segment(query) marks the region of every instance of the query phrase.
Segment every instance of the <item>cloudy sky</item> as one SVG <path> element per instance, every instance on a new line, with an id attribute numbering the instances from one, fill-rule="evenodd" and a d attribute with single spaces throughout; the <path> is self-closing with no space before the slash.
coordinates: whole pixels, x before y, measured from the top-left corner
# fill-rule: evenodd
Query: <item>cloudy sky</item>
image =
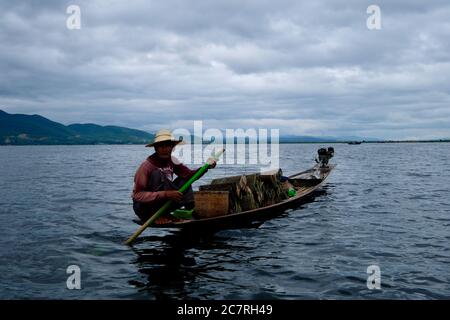
<path id="1" fill-rule="evenodd" d="M 192 128 L 193 120 L 203 120 L 206 128 L 279 128 L 281 134 L 372 137 L 401 139 L 450 137 L 450 2 L 446 0 L 399 0 L 395 1 L 335 0 L 323 1 L 277 0 L 238 1 L 234 0 L 128 0 L 14 1 L 0 0 L 0 108 L 10 113 L 37 113 L 64 124 L 93 122 L 104 125 L 111 124 L 153 131 L 161 127 L 176 128 Z M 367 6 L 377 4 L 381 10 L 381 30 L 369 30 L 366 24 Z M 81 30 L 71 30 L 66 27 L 68 16 L 66 10 L 69 5 L 78 5 L 81 10 Z"/>

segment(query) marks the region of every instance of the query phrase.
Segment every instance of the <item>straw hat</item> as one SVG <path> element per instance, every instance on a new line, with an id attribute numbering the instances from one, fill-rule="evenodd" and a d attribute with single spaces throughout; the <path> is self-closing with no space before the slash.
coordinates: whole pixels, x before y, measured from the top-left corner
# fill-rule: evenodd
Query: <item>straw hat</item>
<path id="1" fill-rule="evenodd" d="M 170 141 L 174 142 L 175 145 L 181 144 L 185 144 L 184 143 L 181 139 L 179 140 L 175 139 L 175 138 L 169 130 L 165 129 L 161 129 L 156 133 L 154 141 L 146 146 L 147 147 L 152 147 L 156 144 L 161 142 Z"/>

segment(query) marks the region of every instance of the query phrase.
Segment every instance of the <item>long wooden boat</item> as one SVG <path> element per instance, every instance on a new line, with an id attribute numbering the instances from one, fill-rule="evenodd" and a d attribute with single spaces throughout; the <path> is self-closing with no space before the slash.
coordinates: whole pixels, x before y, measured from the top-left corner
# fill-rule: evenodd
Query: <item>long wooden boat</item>
<path id="1" fill-rule="evenodd" d="M 232 213 L 216 217 L 198 219 L 185 220 L 163 224 L 156 224 L 152 227 L 165 228 L 175 228 L 192 229 L 211 230 L 237 227 L 259 220 L 263 221 L 280 214 L 286 210 L 307 201 L 312 197 L 314 192 L 322 186 L 336 165 L 330 164 L 325 166 L 319 163 L 308 170 L 289 176 L 289 180 L 296 190 L 296 195 L 275 204 L 260 208 L 236 213 Z"/>

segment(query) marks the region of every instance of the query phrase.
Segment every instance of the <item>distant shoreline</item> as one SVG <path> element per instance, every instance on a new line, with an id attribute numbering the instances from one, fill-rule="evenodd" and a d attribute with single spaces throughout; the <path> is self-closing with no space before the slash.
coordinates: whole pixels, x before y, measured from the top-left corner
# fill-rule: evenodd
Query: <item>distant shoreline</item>
<path id="1" fill-rule="evenodd" d="M 5 146 L 19 146 L 23 147 L 30 146 L 100 146 L 117 145 L 121 145 L 125 146 L 127 145 L 131 146 L 131 145 L 135 146 L 140 145 L 144 146 L 144 144 L 136 143 L 96 143 L 74 144 L 66 144 L 63 143 L 59 144 L 0 144 L 0 147 Z M 441 140 L 401 140 L 397 141 L 393 140 L 379 141 L 361 141 L 361 144 L 387 144 L 420 143 L 449 143 L 450 139 L 443 139 Z M 278 144 L 348 144 L 353 141 L 332 141 L 310 142 L 294 142 L 290 141 L 288 142 L 281 142 Z"/>
<path id="2" fill-rule="evenodd" d="M 389 143 L 446 143 L 450 142 L 450 139 L 443 139 L 439 140 L 396 140 L 374 141 L 361 141 L 361 144 L 375 144 L 384 143 L 382 144 Z M 280 142 L 280 144 L 310 144 L 325 143 L 344 144 L 348 144 L 354 141 L 325 141 L 323 142 Z"/>
<path id="3" fill-rule="evenodd" d="M 0 145 L 17 146 L 44 145 L 144 145 L 154 140 L 154 134 L 149 132 L 124 127 L 112 126 L 103 126 L 91 123 L 85 124 L 72 124 L 67 126 L 38 115 L 10 114 L 0 109 Z M 320 137 L 310 136 L 282 135 L 277 137 L 280 144 L 345 144 L 358 145 L 362 143 L 429 143 L 450 142 L 450 137 L 420 140 L 397 140 L 389 139 L 383 140 L 376 137 L 341 136 L 340 137 L 324 136 Z M 261 138 L 250 136 L 245 133 L 243 138 L 240 134 L 234 137 L 233 142 L 237 144 L 247 144 L 251 141 L 260 141 L 271 144 L 271 138 Z M 207 145 L 212 143 L 215 139 L 206 142 L 204 136 L 195 134 L 190 137 L 192 142 L 198 140 Z M 221 141 L 225 145 L 227 141 L 219 138 L 217 141 Z"/>

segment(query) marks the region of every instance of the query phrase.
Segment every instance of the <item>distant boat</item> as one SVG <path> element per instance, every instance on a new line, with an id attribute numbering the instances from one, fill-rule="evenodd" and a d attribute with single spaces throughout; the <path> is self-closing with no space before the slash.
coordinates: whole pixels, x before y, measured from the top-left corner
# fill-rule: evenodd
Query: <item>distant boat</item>
<path id="1" fill-rule="evenodd" d="M 362 143 L 361 141 L 351 141 L 347 143 L 350 145 L 358 145 Z"/>

